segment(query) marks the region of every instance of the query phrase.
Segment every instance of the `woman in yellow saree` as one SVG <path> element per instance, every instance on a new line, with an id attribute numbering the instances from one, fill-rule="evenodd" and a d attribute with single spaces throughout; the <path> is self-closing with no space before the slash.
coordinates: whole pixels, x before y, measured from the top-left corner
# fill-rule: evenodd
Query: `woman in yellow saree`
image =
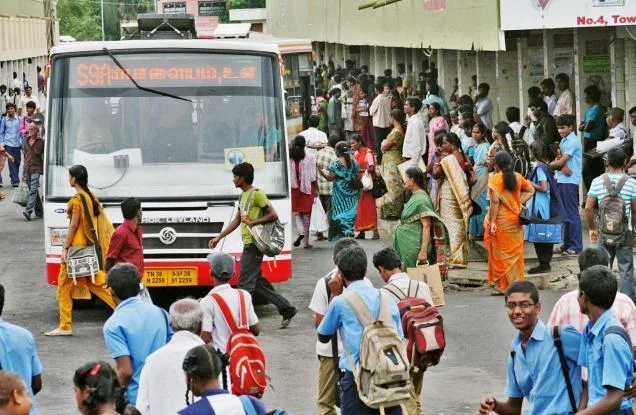
<path id="1" fill-rule="evenodd" d="M 92 292 L 114 310 L 115 305 L 109 292 L 105 287 L 106 281 L 106 273 L 102 270 L 98 271 L 93 280 L 89 277 L 76 278 L 76 284 L 67 272 L 66 259 L 69 247 L 86 247 L 94 244 L 90 223 L 91 220 L 98 239 L 97 243 L 101 248 L 102 264 L 106 263 L 105 258 L 113 231 L 113 227 L 104 212 L 96 197 L 88 189 L 88 174 L 86 168 L 80 165 L 74 165 L 69 170 L 69 183 L 76 191 L 76 195 L 68 201 L 67 212 L 70 222 L 61 258 L 61 268 L 58 276 L 57 299 L 59 304 L 60 316 L 59 327 L 44 334 L 50 336 L 72 336 L 72 313 L 73 299 L 90 299 Z M 82 199 L 85 201 L 89 215 L 87 217 Z"/>
<path id="2" fill-rule="evenodd" d="M 433 177 L 442 180 L 438 193 L 437 206 L 440 216 L 448 231 L 449 243 L 448 264 L 450 268 L 457 267 L 466 267 L 468 263 L 468 224 L 472 211 L 472 204 L 467 176 L 473 169 L 471 163 L 461 150 L 461 142 L 455 133 L 447 133 L 444 137 L 441 150 L 443 154 L 436 155 L 438 161 L 433 168 Z"/>
<path id="3" fill-rule="evenodd" d="M 503 295 L 511 282 L 524 279 L 524 229 L 520 223 L 519 216 L 522 206 L 534 195 L 534 188 L 529 181 L 519 174 L 514 172 L 512 158 L 506 151 L 499 151 L 494 158 L 496 174 L 489 181 L 489 195 L 491 204 L 484 223 L 484 241 L 485 247 L 488 252 L 488 284 L 495 289 L 494 295 Z"/>

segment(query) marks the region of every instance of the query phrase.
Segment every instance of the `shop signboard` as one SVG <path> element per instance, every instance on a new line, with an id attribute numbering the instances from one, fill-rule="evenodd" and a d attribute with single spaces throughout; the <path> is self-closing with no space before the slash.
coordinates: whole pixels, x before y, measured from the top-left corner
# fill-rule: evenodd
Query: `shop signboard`
<path id="1" fill-rule="evenodd" d="M 621 26 L 636 25 L 636 1 L 632 0 L 500 0 L 501 24 L 502 30 L 522 30 L 591 27 Z"/>

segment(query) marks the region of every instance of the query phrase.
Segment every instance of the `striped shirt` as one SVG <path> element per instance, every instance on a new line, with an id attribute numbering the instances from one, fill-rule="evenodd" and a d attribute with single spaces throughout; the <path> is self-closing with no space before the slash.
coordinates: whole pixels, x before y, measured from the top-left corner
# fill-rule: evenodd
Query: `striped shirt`
<path id="1" fill-rule="evenodd" d="M 632 231 L 631 216 L 631 204 L 632 200 L 636 200 L 636 180 L 633 178 L 629 178 L 620 191 L 620 196 L 625 202 L 625 212 L 628 223 L 628 229 Z M 587 196 L 597 199 L 599 204 L 608 193 L 604 183 L 603 176 L 594 178 Z M 616 186 L 617 182 L 623 175 L 623 173 L 608 173 L 611 182 L 613 186 Z"/>
<path id="2" fill-rule="evenodd" d="M 331 147 L 326 147 L 318 151 L 316 159 L 318 169 L 327 170 L 333 161 L 337 160 L 338 157 L 336 156 L 335 149 Z M 318 190 L 320 195 L 331 195 L 333 188 L 333 183 L 324 178 L 323 175 L 318 172 L 317 177 Z"/>
<path id="3" fill-rule="evenodd" d="M 587 315 L 581 313 L 578 301 L 579 292 L 578 289 L 563 295 L 556 303 L 550 315 L 547 325 L 552 326 L 572 325 L 580 332 L 582 333 L 589 320 Z M 626 295 L 618 291 L 611 309 L 611 311 L 628 333 L 632 343 L 636 345 L 636 307 L 631 299 Z M 587 379 L 585 368 L 583 374 L 583 379 Z"/>

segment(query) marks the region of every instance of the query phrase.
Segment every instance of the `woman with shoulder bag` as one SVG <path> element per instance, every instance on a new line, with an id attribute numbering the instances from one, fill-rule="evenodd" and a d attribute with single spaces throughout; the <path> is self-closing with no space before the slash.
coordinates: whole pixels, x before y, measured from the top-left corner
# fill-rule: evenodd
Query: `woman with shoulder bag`
<path id="1" fill-rule="evenodd" d="M 105 288 L 106 280 L 106 272 L 102 270 L 110 239 L 113 232 L 113 227 L 104 212 L 98 200 L 88 188 L 88 174 L 86 168 L 81 165 L 74 165 L 69 170 L 69 185 L 75 189 L 76 195 L 69 200 L 66 211 L 70 222 L 61 257 L 61 268 L 58 276 L 57 297 L 59 305 L 60 315 L 59 327 L 46 333 L 47 336 L 72 336 L 72 316 L 73 298 L 84 299 L 89 299 L 92 292 L 114 310 L 115 305 L 109 291 Z M 97 269 L 94 275 L 74 279 L 68 272 L 69 249 L 73 253 L 73 248 L 89 247 L 94 246 L 97 256 L 101 256 L 99 265 L 101 269 Z"/>
<path id="2" fill-rule="evenodd" d="M 377 212 L 375 200 L 372 189 L 366 190 L 361 190 L 357 208 L 357 216 L 355 224 L 355 231 L 359 232 L 355 239 L 365 239 L 365 231 L 373 231 L 372 239 L 379 239 L 379 234 L 377 228 Z M 362 177 L 368 172 L 368 178 L 374 179 L 376 175 L 375 167 L 376 165 L 375 157 L 371 149 L 365 146 L 363 138 L 358 134 L 351 136 L 351 148 L 354 153 L 354 157 L 360 167 L 360 173 Z"/>

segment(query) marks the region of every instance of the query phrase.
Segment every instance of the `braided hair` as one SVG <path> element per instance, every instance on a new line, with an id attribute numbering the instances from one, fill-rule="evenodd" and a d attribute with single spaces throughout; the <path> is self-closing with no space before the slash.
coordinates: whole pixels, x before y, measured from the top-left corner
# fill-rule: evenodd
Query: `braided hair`
<path id="1" fill-rule="evenodd" d="M 517 185 L 517 179 L 516 174 L 513 168 L 513 160 L 511 155 L 506 151 L 500 151 L 496 153 L 494 159 L 495 165 L 500 169 L 503 175 L 504 189 L 510 191 L 514 191 Z"/>
<path id="2" fill-rule="evenodd" d="M 495 125 L 494 129 L 503 139 L 503 144 L 504 150 L 511 154 L 513 150 L 512 147 L 512 140 L 515 133 L 510 129 L 509 125 L 505 121 L 501 121 Z"/>
<path id="3" fill-rule="evenodd" d="M 193 385 L 193 381 L 202 381 L 207 382 L 218 378 L 223 369 L 222 361 L 212 345 L 207 344 L 195 347 L 189 350 L 186 355 L 183 362 L 182 367 L 187 376 L 187 387 L 185 397 L 187 405 L 190 405 L 190 391 L 194 396 Z"/>
<path id="4" fill-rule="evenodd" d="M 335 149 L 336 155 L 345 159 L 346 166 L 347 168 L 351 168 L 352 162 L 350 153 L 350 149 L 346 142 L 345 141 L 341 141 L 336 144 Z"/>
<path id="5" fill-rule="evenodd" d="M 117 412 L 121 413 L 125 410 L 127 403 L 124 395 L 126 390 L 120 386 L 115 370 L 106 361 L 96 361 L 87 363 L 76 370 L 73 379 L 74 384 L 79 390 L 88 390 L 88 395 L 82 403 L 88 410 L 88 415 L 98 415 L 100 406 L 104 404 L 115 404 Z"/>
<path id="6" fill-rule="evenodd" d="M 88 194 L 91 199 L 93 207 L 93 211 L 95 216 L 96 217 L 100 215 L 100 205 L 88 188 L 88 173 L 86 168 L 82 165 L 75 165 L 69 168 L 69 175 L 76 179 L 77 184 Z"/>

